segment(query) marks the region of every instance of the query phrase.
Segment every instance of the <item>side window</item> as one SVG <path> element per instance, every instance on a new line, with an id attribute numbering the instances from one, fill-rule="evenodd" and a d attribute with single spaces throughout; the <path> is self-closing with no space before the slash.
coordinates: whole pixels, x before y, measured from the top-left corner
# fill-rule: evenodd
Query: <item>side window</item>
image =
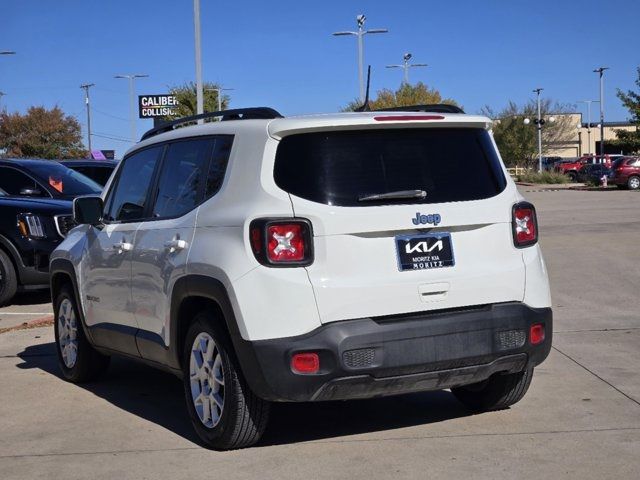
<path id="1" fill-rule="evenodd" d="M 25 174 L 13 168 L 7 167 L 0 167 L 0 188 L 5 191 L 8 195 L 15 196 L 46 197 L 50 196 L 46 190 L 31 178 Z"/>
<path id="2" fill-rule="evenodd" d="M 176 217 L 185 214 L 199 204 L 203 191 L 203 182 L 213 140 L 209 138 L 193 140 L 183 141 L 170 144 L 164 159 L 158 185 L 157 195 L 153 209 L 153 218 L 159 218 Z"/>
<path id="3" fill-rule="evenodd" d="M 207 178 L 206 193 L 206 199 L 216 194 L 221 187 L 227 167 L 233 141 L 233 136 L 221 136 L 216 138 L 214 148 Z"/>
<path id="4" fill-rule="evenodd" d="M 148 196 L 148 192 L 163 145 L 146 149 L 125 159 L 117 180 L 109 195 L 106 204 L 105 221 L 129 221 L 143 218 Z"/>

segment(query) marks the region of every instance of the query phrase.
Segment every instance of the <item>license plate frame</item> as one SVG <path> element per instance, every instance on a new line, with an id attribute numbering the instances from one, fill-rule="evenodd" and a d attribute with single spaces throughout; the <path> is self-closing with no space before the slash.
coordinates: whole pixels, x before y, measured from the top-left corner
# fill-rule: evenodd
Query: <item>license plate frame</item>
<path id="1" fill-rule="evenodd" d="M 455 266 L 455 259 L 451 234 L 448 232 L 435 232 L 431 233 L 427 233 L 404 235 L 396 235 L 395 240 L 396 254 L 399 271 L 405 271 L 428 270 L 451 267 Z"/>

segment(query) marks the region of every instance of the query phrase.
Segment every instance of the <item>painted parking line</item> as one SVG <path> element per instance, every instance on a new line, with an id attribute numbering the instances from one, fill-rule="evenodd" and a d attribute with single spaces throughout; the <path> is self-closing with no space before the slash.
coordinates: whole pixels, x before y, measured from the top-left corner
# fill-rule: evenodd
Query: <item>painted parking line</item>
<path id="1" fill-rule="evenodd" d="M 43 312 L 1 312 L 0 310 L 0 316 L 7 315 L 46 315 L 50 313 L 49 311 Z"/>

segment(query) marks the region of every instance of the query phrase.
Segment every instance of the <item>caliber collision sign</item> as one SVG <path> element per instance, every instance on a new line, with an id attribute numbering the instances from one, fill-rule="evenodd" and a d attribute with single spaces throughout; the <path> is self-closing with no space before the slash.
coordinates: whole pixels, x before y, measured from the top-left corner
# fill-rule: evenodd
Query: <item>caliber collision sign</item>
<path id="1" fill-rule="evenodd" d="M 177 99 L 174 95 L 160 94 L 162 95 L 139 95 L 139 118 L 146 118 L 163 117 L 176 114 L 175 108 L 178 104 Z"/>

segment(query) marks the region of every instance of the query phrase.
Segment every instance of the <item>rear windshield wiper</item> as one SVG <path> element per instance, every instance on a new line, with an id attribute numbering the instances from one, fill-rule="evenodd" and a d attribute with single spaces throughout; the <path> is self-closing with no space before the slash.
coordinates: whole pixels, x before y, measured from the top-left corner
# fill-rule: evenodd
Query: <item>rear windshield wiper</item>
<path id="1" fill-rule="evenodd" d="M 376 194 L 364 195 L 358 197 L 358 201 L 364 202 L 367 201 L 372 201 L 394 199 L 404 199 L 419 198 L 423 199 L 427 196 L 427 192 L 423 190 L 403 190 L 401 191 L 397 191 L 385 193 Z"/>

